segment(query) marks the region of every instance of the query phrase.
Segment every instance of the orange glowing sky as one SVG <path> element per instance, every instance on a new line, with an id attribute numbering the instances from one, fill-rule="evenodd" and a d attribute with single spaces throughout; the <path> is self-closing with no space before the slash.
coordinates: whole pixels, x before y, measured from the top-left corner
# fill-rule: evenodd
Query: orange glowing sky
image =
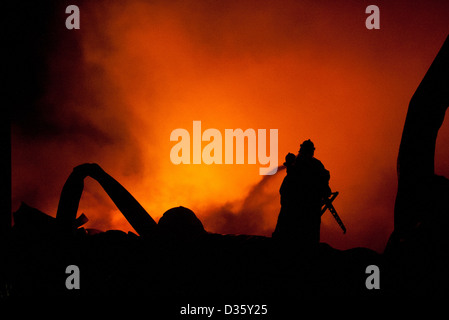
<path id="1" fill-rule="evenodd" d="M 365 28 L 365 7 L 373 3 L 361 1 L 236 1 L 171 1 L 80 2 L 81 27 L 79 31 L 64 30 L 64 24 L 57 27 L 55 42 L 47 54 L 48 68 L 44 92 L 38 102 L 43 129 L 49 123 L 50 129 L 29 134 L 19 125 L 12 125 L 13 211 L 23 201 L 54 216 L 63 183 L 74 166 L 86 162 L 96 162 L 123 184 L 157 221 L 168 208 L 181 205 L 191 208 L 203 222 L 207 230 L 215 232 L 271 235 L 280 209 L 278 191 L 285 171 L 269 178 L 251 194 L 252 188 L 264 178 L 258 174 L 259 165 L 175 165 L 170 162 L 170 132 L 178 127 L 192 131 L 192 120 L 201 120 L 203 129 L 279 129 L 279 165 L 287 152 L 297 152 L 300 142 L 309 138 L 315 142 L 317 156 L 331 173 L 331 188 L 341 193 L 334 203 L 348 231 L 344 237 L 329 213 L 323 217 L 321 240 L 341 249 L 363 246 L 382 251 L 393 228 L 393 208 L 396 191 L 396 158 L 408 102 L 448 33 L 449 4 L 443 1 L 420 1 L 391 4 L 387 1 L 376 1 L 381 13 L 381 30 L 370 31 Z M 133 230 L 94 181 L 87 180 L 80 208 L 90 219 L 86 228 Z M 440 132 L 437 148 L 437 173 L 449 176 L 448 152 L 449 132 L 447 123 Z M 66 19 L 62 10 L 60 19 Z"/>

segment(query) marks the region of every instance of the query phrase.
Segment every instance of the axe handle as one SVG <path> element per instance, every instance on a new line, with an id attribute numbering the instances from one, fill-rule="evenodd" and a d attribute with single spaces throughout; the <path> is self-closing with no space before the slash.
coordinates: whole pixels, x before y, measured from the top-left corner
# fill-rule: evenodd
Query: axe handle
<path id="1" fill-rule="evenodd" d="M 333 192 L 335 193 L 331 193 L 331 198 L 327 199 L 324 200 L 324 202 L 325 206 L 323 207 L 321 211 L 321 215 L 323 215 L 327 209 L 328 209 L 330 204 L 332 204 L 332 203 L 335 199 L 338 196 L 339 192 Z"/>
<path id="2" fill-rule="evenodd" d="M 344 235 L 346 233 L 346 229 L 344 225 L 334 207 L 332 204 L 332 203 L 339 193 L 337 192 L 331 193 L 332 196 L 328 199 L 324 199 L 325 205 L 322 209 L 321 211 L 321 215 L 323 215 L 328 208 L 332 215 L 335 219 L 340 227 L 343 231 Z"/>

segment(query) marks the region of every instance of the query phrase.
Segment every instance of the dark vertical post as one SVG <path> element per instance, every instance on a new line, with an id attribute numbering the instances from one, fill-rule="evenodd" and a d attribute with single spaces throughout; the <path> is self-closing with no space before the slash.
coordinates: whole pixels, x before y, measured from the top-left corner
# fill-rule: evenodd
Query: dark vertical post
<path id="1" fill-rule="evenodd" d="M 0 121 L 0 296 L 4 296 L 7 295 L 7 275 L 5 262 L 7 261 L 7 243 L 11 228 L 11 149 L 11 135 L 10 116 L 8 107 L 7 106 L 3 112 L 3 116 Z"/>
<path id="2" fill-rule="evenodd" d="M 11 227 L 11 132 L 9 114 L 2 119 L 0 135 L 0 208 L 0 231 L 1 237 L 8 234 Z"/>

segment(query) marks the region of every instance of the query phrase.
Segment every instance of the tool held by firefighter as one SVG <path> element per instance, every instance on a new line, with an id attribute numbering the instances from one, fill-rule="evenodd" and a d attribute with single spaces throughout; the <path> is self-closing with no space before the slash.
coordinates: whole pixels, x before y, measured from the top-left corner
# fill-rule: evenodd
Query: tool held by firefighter
<path id="1" fill-rule="evenodd" d="M 339 192 L 334 192 L 330 194 L 330 198 L 323 198 L 323 206 L 321 210 L 321 215 L 322 215 L 328 210 L 330 211 L 332 215 L 335 219 L 340 227 L 343 231 L 344 235 L 346 232 L 346 228 L 343 223 L 334 207 L 332 203 L 335 199 L 338 196 Z"/>

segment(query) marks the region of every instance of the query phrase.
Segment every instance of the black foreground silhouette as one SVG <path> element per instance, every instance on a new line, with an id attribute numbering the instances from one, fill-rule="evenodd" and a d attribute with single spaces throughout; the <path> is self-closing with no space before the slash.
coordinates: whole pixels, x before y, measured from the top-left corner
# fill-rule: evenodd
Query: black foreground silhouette
<path id="1" fill-rule="evenodd" d="M 191 210 L 183 207 L 172 208 L 156 223 L 128 191 L 96 164 L 86 164 L 76 167 L 70 175 L 62 191 L 56 218 L 23 204 L 14 215 L 14 227 L 6 242 L 6 258 L 1 270 L 1 296 L 42 295 L 138 295 L 157 298 L 165 297 L 178 298 L 208 297 L 213 299 L 226 298 L 292 298 L 328 295 L 443 295 L 449 283 L 448 275 L 449 257 L 447 230 L 449 215 L 447 201 L 449 197 L 449 180 L 434 173 L 435 141 L 449 103 L 449 38 L 447 38 L 410 102 L 398 156 L 398 189 L 394 214 L 394 230 L 382 255 L 364 247 L 338 251 L 325 243 L 317 243 L 316 250 L 306 252 L 294 246 L 286 246 L 270 237 L 246 235 L 225 235 L 209 233 Z M 80 227 L 86 220 L 85 216 L 76 217 L 79 202 L 83 189 L 83 180 L 88 176 L 97 180 L 127 219 L 139 235 L 113 230 L 98 232 Z M 365 286 L 366 268 L 369 264 L 378 266 L 381 272 L 381 289 L 370 290 Z M 81 273 L 81 289 L 69 291 L 65 285 L 67 265 L 77 265 Z"/>

